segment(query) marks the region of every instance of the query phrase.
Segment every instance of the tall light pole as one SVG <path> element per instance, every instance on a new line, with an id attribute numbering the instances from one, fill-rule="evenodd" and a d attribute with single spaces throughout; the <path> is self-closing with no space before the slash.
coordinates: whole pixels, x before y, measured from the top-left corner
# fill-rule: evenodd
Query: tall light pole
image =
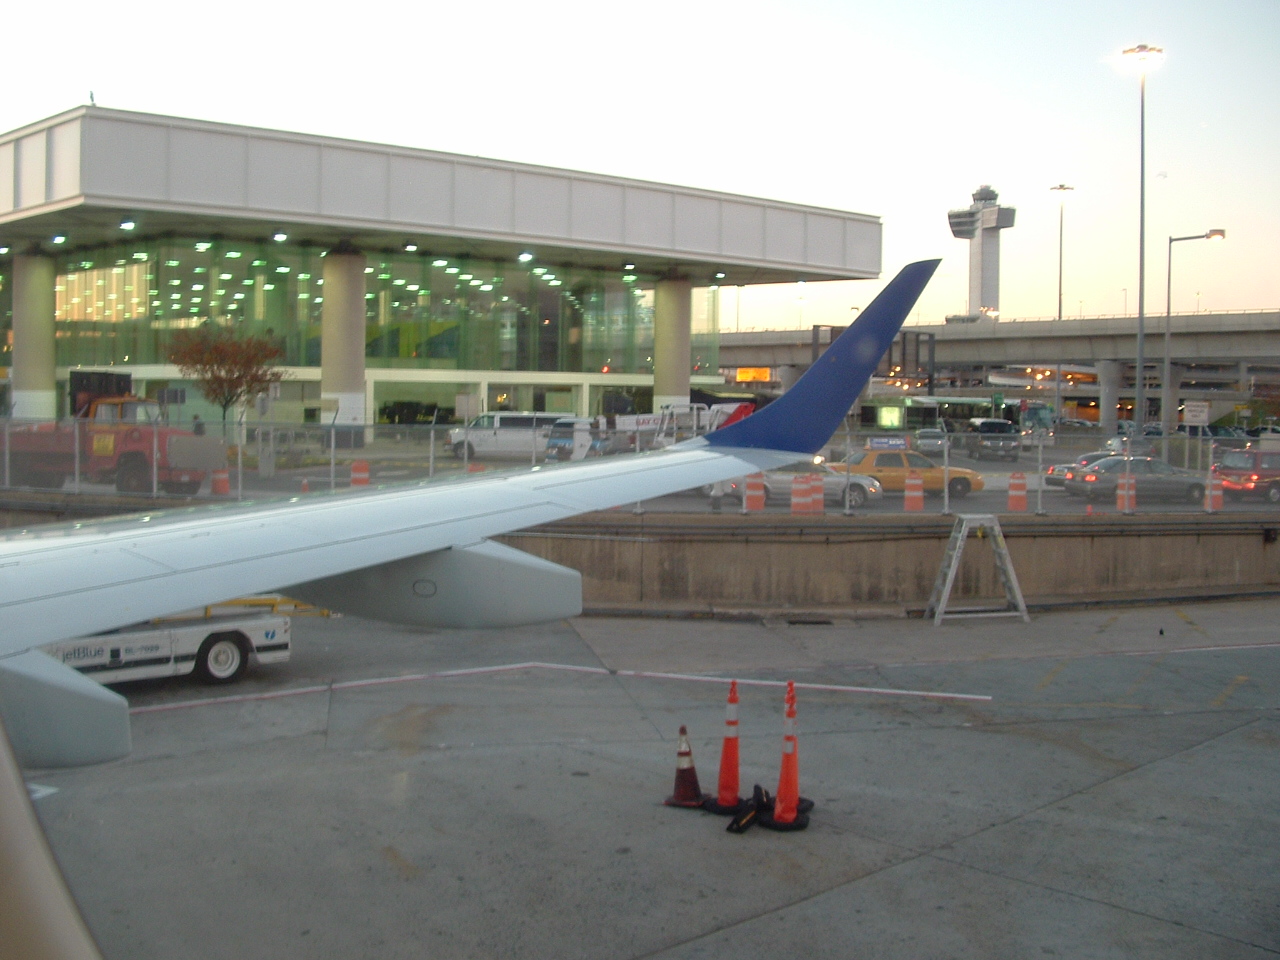
<path id="1" fill-rule="evenodd" d="M 1063 234 L 1065 198 L 1060 197 L 1058 268 L 1058 302 L 1057 319 L 1061 322 L 1063 314 Z M 1074 188 L 1065 184 L 1060 184 L 1050 188 L 1050 190 L 1059 192 L 1072 191 Z"/>
<path id="2" fill-rule="evenodd" d="M 1167 460 L 1168 444 L 1168 435 L 1174 425 L 1171 415 L 1176 409 L 1176 402 L 1166 403 L 1166 401 L 1174 401 L 1171 374 L 1171 283 L 1172 249 L 1174 243 L 1192 240 L 1225 240 L 1225 229 L 1212 229 L 1204 233 L 1178 237 L 1169 236 L 1166 278 L 1166 310 L 1164 328 L 1164 360 L 1162 380 L 1163 394 L 1161 408 L 1162 434 L 1162 456 Z"/>
<path id="3" fill-rule="evenodd" d="M 1145 420 L 1145 359 L 1144 355 L 1145 285 L 1145 87 L 1147 70 L 1159 64 L 1164 52 L 1162 48 L 1141 44 L 1123 51 L 1124 60 L 1137 64 L 1140 80 L 1140 192 L 1139 233 L 1139 271 L 1137 295 L 1136 355 L 1134 421 L 1139 437 Z"/>
<path id="4" fill-rule="evenodd" d="M 1049 189 L 1060 193 L 1059 239 L 1058 262 L 1058 285 L 1057 320 L 1061 322 L 1063 315 L 1063 252 L 1065 191 L 1073 191 L 1073 187 L 1061 183 Z M 1060 420 L 1062 415 L 1061 406 L 1061 361 L 1056 365 L 1055 386 L 1055 397 L 1054 416 Z"/>

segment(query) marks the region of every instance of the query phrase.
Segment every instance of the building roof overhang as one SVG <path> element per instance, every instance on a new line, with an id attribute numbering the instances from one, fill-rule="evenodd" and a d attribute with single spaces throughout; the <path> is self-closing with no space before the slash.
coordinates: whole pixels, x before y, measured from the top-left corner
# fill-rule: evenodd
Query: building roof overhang
<path id="1" fill-rule="evenodd" d="M 65 234 L 68 249 L 90 248 L 149 237 L 178 236 L 251 242 L 287 232 L 290 242 L 329 248 L 345 240 L 364 250 L 400 251 L 411 242 L 425 255 L 513 261 L 527 251 L 543 264 L 616 271 L 631 263 L 642 277 L 680 276 L 698 283 L 727 285 L 878 277 L 881 267 L 881 223 L 877 217 L 690 188 L 423 150 L 84 106 L 0 136 L 0 244 L 19 250 Z M 130 233 L 120 230 L 125 219 L 137 224 Z"/>

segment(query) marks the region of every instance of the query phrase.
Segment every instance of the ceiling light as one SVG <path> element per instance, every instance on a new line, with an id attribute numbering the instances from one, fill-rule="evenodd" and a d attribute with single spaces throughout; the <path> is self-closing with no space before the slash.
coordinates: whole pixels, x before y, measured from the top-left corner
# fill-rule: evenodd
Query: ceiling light
<path id="1" fill-rule="evenodd" d="M 62 244 L 66 242 L 67 236 L 59 234 L 52 237 L 52 244 Z"/>
<path id="2" fill-rule="evenodd" d="M 124 231 L 133 231 L 136 227 L 136 222 L 131 219 L 124 219 L 119 223 L 119 228 Z"/>
<path id="3" fill-rule="evenodd" d="M 284 242 L 288 239 L 288 235 L 283 232 L 278 232 L 273 235 L 273 240 L 277 242 Z"/>
<path id="4" fill-rule="evenodd" d="M 417 252 L 418 248 L 417 244 L 411 241 L 407 241 L 403 247 L 404 251 L 410 253 Z"/>
<path id="5" fill-rule="evenodd" d="M 519 254 L 518 261 L 522 263 L 527 263 L 533 259 L 533 253 L 526 251 Z"/>

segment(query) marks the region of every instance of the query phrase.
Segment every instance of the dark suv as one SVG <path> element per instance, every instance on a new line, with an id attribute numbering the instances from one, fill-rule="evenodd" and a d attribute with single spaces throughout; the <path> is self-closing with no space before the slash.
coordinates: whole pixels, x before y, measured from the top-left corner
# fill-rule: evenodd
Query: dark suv
<path id="1" fill-rule="evenodd" d="M 1227 450 L 1222 453 L 1220 462 L 1213 467 L 1214 474 L 1222 479 L 1224 494 L 1237 500 L 1249 495 L 1260 495 L 1272 503 L 1280 503 L 1280 450 L 1264 450 L 1251 447 L 1243 450 Z"/>
<path id="2" fill-rule="evenodd" d="M 981 459 L 988 456 L 1018 460 L 1021 449 L 1021 434 L 1018 426 L 1008 420 L 992 418 L 972 418 L 967 424 L 963 438 L 964 449 L 973 459 Z"/>

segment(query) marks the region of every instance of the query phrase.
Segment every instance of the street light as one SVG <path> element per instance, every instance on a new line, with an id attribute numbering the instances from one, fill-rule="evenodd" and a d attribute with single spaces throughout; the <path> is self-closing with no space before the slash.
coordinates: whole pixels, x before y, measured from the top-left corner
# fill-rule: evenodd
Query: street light
<path id="1" fill-rule="evenodd" d="M 1061 183 L 1049 189 L 1060 193 L 1059 239 L 1058 262 L 1058 302 L 1057 319 L 1061 322 L 1063 313 L 1063 231 L 1065 196 L 1065 191 L 1073 191 L 1073 187 Z M 1055 399 L 1054 414 L 1060 421 L 1061 417 L 1061 361 L 1056 366 L 1055 389 Z"/>
<path id="2" fill-rule="evenodd" d="M 1145 283 L 1145 88 L 1147 71 L 1159 65 L 1164 53 L 1163 48 L 1140 44 L 1122 51 L 1124 61 L 1137 65 L 1140 79 L 1140 179 L 1139 272 L 1137 298 L 1136 356 L 1134 417 L 1136 429 L 1140 432 L 1145 421 L 1145 359 L 1144 355 Z"/>
<path id="3" fill-rule="evenodd" d="M 1225 240 L 1225 229 L 1212 229 L 1204 233 L 1178 237 L 1169 236 L 1166 278 L 1166 310 L 1164 328 L 1164 360 L 1162 382 L 1163 395 L 1161 405 L 1161 414 L 1163 441 L 1162 446 L 1162 456 L 1167 460 L 1168 446 L 1168 435 L 1174 425 L 1170 415 L 1176 408 L 1173 396 L 1171 374 L 1171 282 L 1172 248 L 1174 243 L 1193 240 Z"/>

